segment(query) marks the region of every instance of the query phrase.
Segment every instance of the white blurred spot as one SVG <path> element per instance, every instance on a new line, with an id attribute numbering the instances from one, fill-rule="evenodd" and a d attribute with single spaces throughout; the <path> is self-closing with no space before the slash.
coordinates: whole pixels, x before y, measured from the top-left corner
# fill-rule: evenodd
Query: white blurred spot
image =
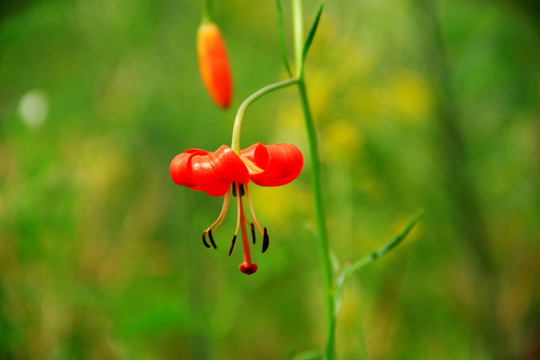
<path id="1" fill-rule="evenodd" d="M 46 95 L 42 91 L 38 90 L 33 90 L 26 93 L 20 100 L 18 110 L 22 120 L 25 124 L 31 128 L 36 128 L 43 124 L 47 116 L 48 112 L 48 103 Z"/>

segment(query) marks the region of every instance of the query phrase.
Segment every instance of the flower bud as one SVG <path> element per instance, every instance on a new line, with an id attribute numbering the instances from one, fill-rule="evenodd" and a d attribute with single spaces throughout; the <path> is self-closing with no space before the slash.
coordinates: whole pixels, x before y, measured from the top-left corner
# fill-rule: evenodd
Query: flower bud
<path id="1" fill-rule="evenodd" d="M 226 108 L 230 105 L 232 97 L 232 81 L 230 67 L 227 55 L 224 41 L 216 24 L 212 23 L 202 23 L 199 27 L 197 34 L 197 50 L 199 70 L 204 84 L 211 97 L 216 104 L 222 108 Z"/>

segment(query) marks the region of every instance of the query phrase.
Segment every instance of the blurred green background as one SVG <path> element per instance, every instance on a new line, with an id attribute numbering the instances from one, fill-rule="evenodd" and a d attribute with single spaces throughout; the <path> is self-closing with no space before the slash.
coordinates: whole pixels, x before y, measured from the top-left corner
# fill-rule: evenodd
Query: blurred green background
<path id="1" fill-rule="evenodd" d="M 216 234 L 217 252 L 202 246 L 199 235 L 218 216 L 221 200 L 173 184 L 167 168 L 174 155 L 193 147 L 212 150 L 229 143 L 235 111 L 242 100 L 258 88 L 286 77 L 279 51 L 274 1 L 214 1 L 214 18 L 224 34 L 234 74 L 235 98 L 230 110 L 223 112 L 213 106 L 199 79 L 195 51 L 195 34 L 201 17 L 199 1 L 109 0 L 3 0 L 0 6 L 0 359 L 287 359 L 291 354 L 322 347 L 324 339 L 322 279 L 318 248 L 310 233 L 314 222 L 308 162 L 298 180 L 281 188 L 250 187 L 258 220 L 269 229 L 271 241 L 268 253 L 254 255 L 260 271 L 249 278 L 238 271 L 242 251 L 226 257 L 235 222 L 234 210 Z M 328 1 L 306 67 L 308 91 L 319 133 L 331 247 L 342 264 L 357 259 L 378 247 L 400 231 L 418 207 L 427 210 L 420 223 L 405 243 L 346 283 L 338 324 L 338 353 L 341 359 L 361 359 L 363 336 L 372 359 L 540 359 L 540 8 L 537 1 L 396 0 Z M 285 142 L 297 143 L 307 157 L 307 141 L 296 91 L 289 89 L 264 97 L 246 112 L 242 144 Z M 290 55 L 291 49 L 290 0 L 283 0 Z M 319 2 L 305 0 L 306 24 L 314 15 Z"/>

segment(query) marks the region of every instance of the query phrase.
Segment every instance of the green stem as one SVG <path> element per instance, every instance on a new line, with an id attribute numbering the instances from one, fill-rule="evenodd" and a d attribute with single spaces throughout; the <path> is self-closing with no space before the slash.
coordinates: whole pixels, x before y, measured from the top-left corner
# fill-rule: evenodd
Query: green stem
<path id="1" fill-rule="evenodd" d="M 298 81 L 297 83 L 305 121 L 308 138 L 310 152 L 312 185 L 313 191 L 319 244 L 322 263 L 324 281 L 325 299 L 325 313 L 327 330 L 326 339 L 326 360 L 336 360 L 336 355 L 335 342 L 336 314 L 333 273 L 328 243 L 328 239 L 322 194 L 320 175 L 320 163 L 319 159 L 317 135 L 308 100 L 303 69 L 303 50 L 304 44 L 303 39 L 302 0 L 293 0 L 294 43 L 296 66 Z"/>
<path id="2" fill-rule="evenodd" d="M 207 23 L 212 22 L 210 14 L 211 5 L 210 4 L 210 0 L 203 0 L 202 13 L 202 23 Z"/>
<path id="3" fill-rule="evenodd" d="M 311 164 L 311 175 L 313 187 L 313 192 L 318 234 L 318 238 L 323 269 L 325 292 L 326 309 L 325 313 L 327 325 L 326 354 L 326 360 L 333 360 L 336 358 L 335 347 L 335 337 L 336 319 L 333 276 L 324 211 L 322 196 L 317 136 L 308 101 L 305 83 L 302 77 L 298 82 L 298 88 L 305 120 L 309 143 Z"/>
<path id="4" fill-rule="evenodd" d="M 302 76 L 303 62 L 302 49 L 303 51 L 303 29 L 302 6 L 302 0 L 293 0 L 292 4 L 293 8 L 293 30 L 294 34 L 295 54 L 295 59 L 297 74 L 298 78 Z"/>
<path id="5" fill-rule="evenodd" d="M 291 78 L 286 80 L 271 84 L 258 90 L 243 101 L 238 110 L 234 121 L 231 148 L 233 151 L 239 154 L 240 152 L 241 146 L 240 142 L 241 138 L 241 132 L 242 122 L 245 112 L 250 105 L 259 98 L 266 94 L 279 89 L 289 86 L 298 82 L 300 80 L 297 78 Z"/>

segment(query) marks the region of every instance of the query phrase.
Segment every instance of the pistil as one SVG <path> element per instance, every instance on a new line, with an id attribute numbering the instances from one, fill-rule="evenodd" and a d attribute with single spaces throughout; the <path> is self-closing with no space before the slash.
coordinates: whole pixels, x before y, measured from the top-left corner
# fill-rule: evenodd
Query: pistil
<path id="1" fill-rule="evenodd" d="M 250 246 L 246 227 L 245 223 L 247 222 L 244 211 L 243 204 L 241 196 L 237 196 L 238 218 L 237 224 L 237 228 L 235 232 L 235 236 L 237 235 L 238 227 L 240 227 L 243 247 L 244 253 L 244 262 L 241 264 L 239 266 L 240 271 L 248 275 L 255 273 L 257 269 L 257 265 L 251 262 Z M 237 194 L 240 194 L 239 184 L 235 184 Z"/>

